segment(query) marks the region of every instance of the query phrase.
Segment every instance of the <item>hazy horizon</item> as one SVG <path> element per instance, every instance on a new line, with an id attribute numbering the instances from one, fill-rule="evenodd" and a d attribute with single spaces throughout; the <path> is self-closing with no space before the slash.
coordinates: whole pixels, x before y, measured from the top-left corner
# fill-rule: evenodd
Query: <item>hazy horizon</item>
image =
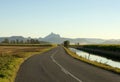
<path id="1" fill-rule="evenodd" d="M 28 37 L 33 38 L 44 38 L 52 33 L 54 34 L 58 34 L 56 33 L 51 32 L 51 33 L 48 34 L 44 36 L 33 37 L 29 36 L 16 35 L 6 36 L 0 36 L 1 37 L 17 37 L 21 36 L 25 38 L 30 38 Z M 107 39 L 101 38 L 96 38 L 92 37 L 94 38 L 84 37 L 67 37 L 61 36 L 59 33 L 58 36 L 59 34 L 61 38 L 71 38 L 72 39 L 83 38 L 96 39 L 111 40 L 112 40 L 112 38 Z M 120 39 L 113 39 L 114 40 L 120 40 Z"/>
<path id="2" fill-rule="evenodd" d="M 92 0 L 58 0 L 31 0 L 19 0 L 21 1 L 13 0 L 1 0 L 0 3 L 0 23 L 1 21 L 0 28 L 0 37 L 15 36 L 33 37 L 36 38 L 40 37 L 44 37 L 47 35 L 52 32 L 58 34 L 59 34 L 63 37 L 72 38 L 91 38 L 110 39 L 120 39 L 120 23 L 119 25 L 120 19 L 120 1 L 118 0 L 98 0 L 100 1 Z"/>

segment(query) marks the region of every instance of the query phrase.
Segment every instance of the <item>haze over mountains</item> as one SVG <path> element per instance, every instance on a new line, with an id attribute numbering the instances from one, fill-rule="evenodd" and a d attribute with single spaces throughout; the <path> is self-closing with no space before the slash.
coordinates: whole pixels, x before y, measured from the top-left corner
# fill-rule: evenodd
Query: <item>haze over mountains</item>
<path id="1" fill-rule="evenodd" d="M 62 42 L 68 40 L 72 43 L 76 43 L 85 44 L 120 44 L 120 39 L 113 39 L 107 40 L 95 38 L 74 38 L 76 39 L 71 38 L 67 38 L 61 37 L 59 34 L 51 33 L 50 34 L 43 38 L 35 38 L 33 39 L 38 39 L 39 41 L 43 41 L 53 43 L 59 43 L 57 44 L 64 43 Z M 0 37 L 0 42 L 4 40 L 6 38 L 7 38 L 11 41 L 12 40 L 16 40 L 16 39 L 25 41 L 32 38 L 29 38 L 31 37 L 26 38 L 22 36 L 13 36 L 9 37 Z"/>

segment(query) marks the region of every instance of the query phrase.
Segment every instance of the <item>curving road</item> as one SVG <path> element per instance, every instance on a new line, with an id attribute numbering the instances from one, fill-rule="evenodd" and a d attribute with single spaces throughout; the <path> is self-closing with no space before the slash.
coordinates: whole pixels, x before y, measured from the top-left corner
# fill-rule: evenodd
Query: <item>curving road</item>
<path id="1" fill-rule="evenodd" d="M 33 56 L 24 62 L 21 66 L 16 77 L 15 82 L 120 82 L 120 75 L 115 74 L 111 72 L 98 68 L 85 63 L 75 59 L 68 55 L 62 47 L 58 47 L 42 54 Z"/>

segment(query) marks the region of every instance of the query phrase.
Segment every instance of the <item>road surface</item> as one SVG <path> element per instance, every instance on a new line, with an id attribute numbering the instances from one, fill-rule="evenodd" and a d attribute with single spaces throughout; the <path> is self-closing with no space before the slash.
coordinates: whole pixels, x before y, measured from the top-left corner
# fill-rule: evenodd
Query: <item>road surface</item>
<path id="1" fill-rule="evenodd" d="M 21 66 L 16 77 L 15 82 L 120 82 L 120 75 L 115 74 L 111 72 L 104 70 L 100 68 L 96 67 L 93 66 L 80 61 L 73 58 L 65 52 L 65 50 L 60 46 L 58 47 L 53 49 L 49 51 L 42 54 L 33 56 L 24 62 Z"/>

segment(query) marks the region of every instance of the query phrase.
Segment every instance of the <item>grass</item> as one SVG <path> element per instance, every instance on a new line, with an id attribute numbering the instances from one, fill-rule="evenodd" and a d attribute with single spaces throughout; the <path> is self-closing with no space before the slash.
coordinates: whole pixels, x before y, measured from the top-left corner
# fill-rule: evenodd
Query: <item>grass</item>
<path id="1" fill-rule="evenodd" d="M 73 52 L 66 48 L 64 48 L 68 54 L 74 58 L 87 63 L 91 65 L 93 65 L 99 67 L 103 69 L 108 70 L 115 73 L 120 74 L 120 69 L 115 67 L 114 67 L 104 64 L 94 61 L 91 61 L 87 59 L 77 55 L 77 54 Z"/>
<path id="2" fill-rule="evenodd" d="M 92 45 L 81 45 L 81 47 L 94 49 L 104 50 L 116 52 L 120 52 L 120 45 L 116 44 L 102 44 L 94 45 L 96 44 Z"/>
<path id="3" fill-rule="evenodd" d="M 27 46 L 0 46 L 0 82 L 14 82 L 14 80 L 16 76 L 16 74 L 21 64 L 28 58 L 36 54 L 39 54 L 49 50 L 54 47 L 56 46 L 29 46 L 25 45 Z"/>

